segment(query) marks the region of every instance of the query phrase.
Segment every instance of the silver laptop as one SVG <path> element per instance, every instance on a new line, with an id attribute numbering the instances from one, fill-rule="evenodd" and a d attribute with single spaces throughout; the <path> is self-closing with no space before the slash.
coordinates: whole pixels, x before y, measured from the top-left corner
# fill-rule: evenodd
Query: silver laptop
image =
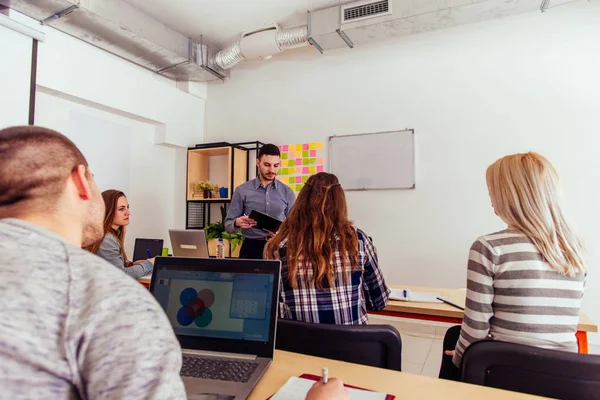
<path id="1" fill-rule="evenodd" d="M 208 258 L 209 256 L 205 230 L 169 230 L 169 234 L 174 256 L 180 257 Z"/>
<path id="2" fill-rule="evenodd" d="M 272 361 L 275 347 L 276 317 L 280 275 L 280 261 L 261 260 L 180 258 L 176 257 L 156 257 L 150 290 L 167 314 L 183 350 L 183 364 L 181 373 L 189 399 L 246 399 Z"/>

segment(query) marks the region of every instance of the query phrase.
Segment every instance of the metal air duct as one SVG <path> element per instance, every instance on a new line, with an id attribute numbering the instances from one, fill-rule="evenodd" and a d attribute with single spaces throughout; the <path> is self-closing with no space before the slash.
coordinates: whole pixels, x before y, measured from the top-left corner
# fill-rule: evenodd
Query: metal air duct
<path id="1" fill-rule="evenodd" d="M 169 78 L 179 80 L 199 81 L 222 80 L 229 76 L 229 71 L 222 69 L 214 63 L 214 56 L 219 50 L 201 41 L 197 43 L 152 18 L 121 0 L 0 0 L 0 4 L 8 7 L 68 34 Z"/>
<path id="2" fill-rule="evenodd" d="M 230 45 L 224 49 L 216 53 L 215 58 L 215 64 L 222 69 L 226 70 L 231 68 L 240 62 L 247 59 L 269 58 L 274 54 L 286 50 L 302 47 L 309 45 L 308 33 L 308 29 L 307 25 L 288 28 L 280 28 L 275 24 L 254 31 L 243 33 L 238 41 Z"/>

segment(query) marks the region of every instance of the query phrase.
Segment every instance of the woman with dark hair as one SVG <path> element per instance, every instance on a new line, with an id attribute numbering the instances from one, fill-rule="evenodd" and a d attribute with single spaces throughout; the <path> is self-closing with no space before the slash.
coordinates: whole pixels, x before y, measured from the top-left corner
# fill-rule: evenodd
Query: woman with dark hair
<path id="1" fill-rule="evenodd" d="M 137 279 L 152 272 L 153 268 L 154 259 L 141 260 L 134 263 L 129 262 L 124 247 L 125 229 L 129 222 L 130 211 L 126 196 L 122 191 L 114 190 L 105 190 L 102 194 L 106 210 L 103 224 L 104 234 L 103 240 L 88 248 L 89 251 L 99 256 L 122 270 L 129 275 Z"/>
<path id="2" fill-rule="evenodd" d="M 344 324 L 368 324 L 367 310 L 379 311 L 387 305 L 389 292 L 378 264 L 376 250 L 368 236 L 349 221 L 344 192 L 336 176 L 328 173 L 319 173 L 310 177 L 298 196 L 294 206 L 274 237 L 267 242 L 264 255 L 266 259 L 279 259 L 282 263 L 279 316 L 283 318 L 315 323 Z"/>

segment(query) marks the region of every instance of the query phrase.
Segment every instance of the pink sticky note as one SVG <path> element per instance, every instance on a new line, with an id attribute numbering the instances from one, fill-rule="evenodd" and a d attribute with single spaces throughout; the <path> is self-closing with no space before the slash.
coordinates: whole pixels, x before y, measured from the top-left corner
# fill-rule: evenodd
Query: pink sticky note
<path id="1" fill-rule="evenodd" d="M 297 164 L 295 165 L 302 165 L 302 158 L 297 158 L 295 163 Z"/>
<path id="2" fill-rule="evenodd" d="M 278 148 L 281 152 L 283 149 L 283 148 L 280 144 L 280 146 L 278 146 Z"/>
<path id="3" fill-rule="evenodd" d="M 303 150 L 309 150 L 309 144 L 303 144 Z"/>
<path id="4" fill-rule="evenodd" d="M 287 152 L 288 150 L 288 145 L 282 145 L 282 151 Z"/>
<path id="5" fill-rule="evenodd" d="M 317 154 L 316 150 L 310 150 L 310 157 L 316 157 L 316 152 Z"/>
<path id="6" fill-rule="evenodd" d="M 297 174 L 301 174 L 302 172 L 302 167 L 296 167 L 295 172 Z"/>
<path id="7" fill-rule="evenodd" d="M 303 167 L 302 169 L 302 173 L 304 174 L 308 174 L 309 172 L 309 167 Z"/>
<path id="8" fill-rule="evenodd" d="M 319 165 L 323 165 L 323 159 L 324 158 L 320 157 L 316 159 L 316 164 Z"/>
<path id="9" fill-rule="evenodd" d="M 319 165 L 318 167 L 317 165 L 317 172 L 324 172 L 324 167 L 323 165 Z"/>
<path id="10" fill-rule="evenodd" d="M 300 176 L 296 176 L 296 183 L 302 183 L 302 177 Z"/>

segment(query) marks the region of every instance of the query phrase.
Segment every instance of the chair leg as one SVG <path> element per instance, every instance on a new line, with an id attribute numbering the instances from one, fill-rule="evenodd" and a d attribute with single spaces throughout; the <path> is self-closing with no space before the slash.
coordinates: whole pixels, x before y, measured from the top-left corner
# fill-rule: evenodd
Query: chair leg
<path id="1" fill-rule="evenodd" d="M 577 341 L 578 343 L 579 353 L 586 354 L 588 354 L 589 351 L 588 342 L 587 332 L 583 331 L 577 331 L 576 334 Z"/>
<path id="2" fill-rule="evenodd" d="M 460 376 L 460 369 L 455 366 L 452 361 L 452 357 L 442 354 L 442 358 L 439 375 L 437 376 L 441 379 L 454 380 L 458 381 Z M 450 350 L 454 350 L 460 335 L 461 327 L 462 326 L 458 325 L 448 329 L 444 338 L 443 347 L 443 351 Z"/>

